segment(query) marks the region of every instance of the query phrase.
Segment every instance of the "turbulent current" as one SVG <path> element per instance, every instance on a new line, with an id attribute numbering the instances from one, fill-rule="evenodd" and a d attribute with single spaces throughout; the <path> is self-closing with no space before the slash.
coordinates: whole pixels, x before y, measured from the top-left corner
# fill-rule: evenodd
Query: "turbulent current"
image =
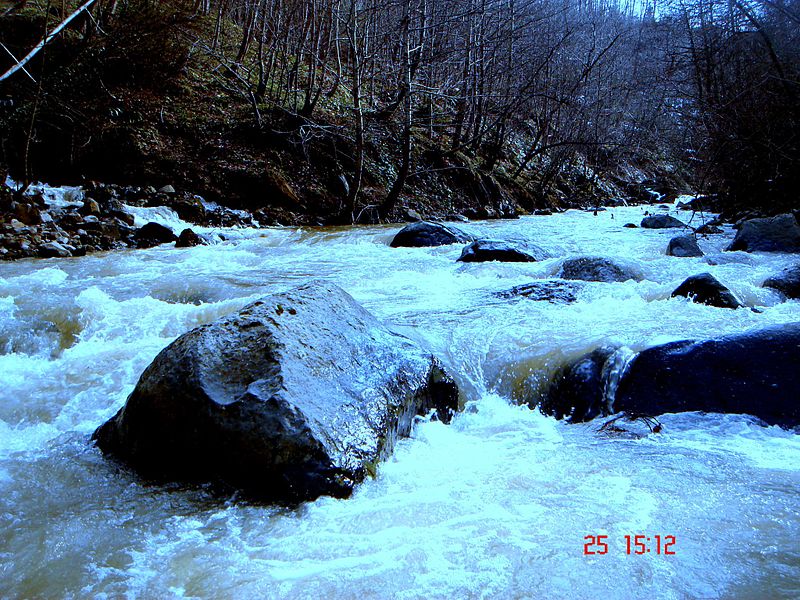
<path id="1" fill-rule="evenodd" d="M 669 258 L 664 251 L 675 230 L 623 229 L 655 207 L 620 207 L 596 214 L 575 210 L 557 215 L 465 224 L 464 230 L 490 238 L 529 240 L 555 257 L 538 263 L 457 263 L 461 246 L 394 250 L 388 245 L 398 226 L 325 229 L 214 230 L 218 244 L 188 249 L 164 247 L 67 259 L 29 260 L 0 264 L 0 597 L 433 598 L 791 598 L 800 597 L 800 435 L 774 427 L 762 427 L 744 415 L 664 415 L 662 433 L 637 439 L 604 436 L 596 423 L 568 426 L 516 402 L 532 400 L 553 369 L 599 346 L 612 343 L 636 350 L 672 340 L 709 337 L 800 320 L 800 305 L 759 286 L 765 278 L 793 262 L 787 255 L 723 252 L 733 231 L 700 240 L 705 258 Z M 336 282 L 373 313 L 436 354 L 458 380 L 467 406 L 449 426 L 423 421 L 348 501 L 323 498 L 294 510 L 255 506 L 213 497 L 204 489 L 148 485 L 105 459 L 89 440 L 92 431 L 117 411 L 154 355 L 179 335 L 268 293 L 285 290 L 311 277 Z M 515 286 L 555 277 L 564 258 L 581 255 L 604 256 L 636 269 L 642 282 L 583 284 L 572 304 L 497 296 Z M 669 295 L 687 276 L 709 271 L 755 311 L 718 309 Z M 178 228 L 184 226 L 167 209 L 133 209 L 139 221 L 158 220 Z M 584 556 L 586 535 L 608 535 L 608 554 Z M 625 535 L 650 537 L 650 553 L 627 555 Z M 674 556 L 656 553 L 655 536 L 675 536 Z"/>

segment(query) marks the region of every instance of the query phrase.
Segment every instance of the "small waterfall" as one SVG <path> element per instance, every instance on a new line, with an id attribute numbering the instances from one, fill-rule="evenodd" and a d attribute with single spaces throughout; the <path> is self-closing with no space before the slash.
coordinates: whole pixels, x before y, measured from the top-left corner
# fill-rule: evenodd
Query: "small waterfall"
<path id="1" fill-rule="evenodd" d="M 631 362 L 637 353 L 625 346 L 619 348 L 608 358 L 603 367 L 601 378 L 604 383 L 603 398 L 603 402 L 606 411 L 611 415 L 614 411 L 614 403 L 616 399 L 616 395 L 620 381 L 626 372 Z"/>

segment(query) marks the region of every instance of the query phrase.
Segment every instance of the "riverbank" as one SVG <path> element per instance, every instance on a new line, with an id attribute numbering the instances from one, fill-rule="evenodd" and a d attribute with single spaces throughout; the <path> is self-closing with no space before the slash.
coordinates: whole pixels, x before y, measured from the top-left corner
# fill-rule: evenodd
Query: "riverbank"
<path id="1" fill-rule="evenodd" d="M 82 256 L 88 253 L 126 248 L 148 248 L 161 243 L 177 242 L 178 247 L 208 243 L 213 240 L 199 237 L 191 228 L 325 225 L 326 220 L 309 212 L 297 213 L 276 211 L 269 207 L 253 209 L 232 208 L 208 201 L 198 194 L 178 189 L 169 183 L 157 189 L 153 186 L 119 185 L 91 182 L 83 186 L 66 186 L 56 187 L 39 183 L 22 190 L 22 185 L 9 179 L 0 185 L 0 261 L 31 257 L 45 258 Z M 504 201 L 495 207 L 473 203 L 461 204 L 459 213 L 452 204 L 428 204 L 419 210 L 407 208 L 396 214 L 395 222 L 405 222 L 425 219 L 459 221 L 474 219 L 516 218 L 529 212 L 511 201 Z M 614 205 L 637 204 L 643 200 L 674 199 L 675 190 L 659 193 L 642 181 L 625 188 L 639 192 L 633 196 L 611 196 L 623 193 L 618 185 L 607 183 L 601 187 L 605 194 L 602 198 L 564 203 L 569 207 L 597 209 L 606 204 Z M 142 230 L 148 223 L 146 212 L 138 209 L 169 210 L 187 227 L 180 230 L 151 226 L 146 230 Z M 560 206 L 550 205 L 532 212 L 548 214 L 566 209 Z M 137 223 L 137 210 L 141 215 Z M 185 232 L 183 239 L 177 239 Z"/>

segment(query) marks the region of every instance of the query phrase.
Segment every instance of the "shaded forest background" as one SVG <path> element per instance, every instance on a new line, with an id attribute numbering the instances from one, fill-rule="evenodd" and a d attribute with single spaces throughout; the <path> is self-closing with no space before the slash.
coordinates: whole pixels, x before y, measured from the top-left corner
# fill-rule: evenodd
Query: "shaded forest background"
<path id="1" fill-rule="evenodd" d="M 174 185 L 228 205 L 253 210 L 280 222 L 337 223 L 399 220 L 411 213 L 497 217 L 549 207 L 600 205 L 622 197 L 652 201 L 654 192 L 672 195 L 690 190 L 715 195 L 727 210 L 754 206 L 771 213 L 798 207 L 800 166 L 800 0 L 682 0 L 662 5 L 600 0 L 204 0 L 155 2 L 144 0 L 46 1 L 0 3 L 0 129 L 0 176 L 67 184 L 92 180 L 141 185 Z M 75 18 L 22 68 L 8 70 L 83 5 Z"/>

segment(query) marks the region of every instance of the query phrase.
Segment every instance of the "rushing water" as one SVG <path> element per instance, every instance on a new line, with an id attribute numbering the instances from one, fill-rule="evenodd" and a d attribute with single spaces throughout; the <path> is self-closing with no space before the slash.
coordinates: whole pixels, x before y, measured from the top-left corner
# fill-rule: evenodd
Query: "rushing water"
<path id="1" fill-rule="evenodd" d="M 321 229 L 216 230 L 220 244 L 190 249 L 161 248 L 93 255 L 76 259 L 30 260 L 0 264 L 0 597 L 543 598 L 792 598 L 800 595 L 800 435 L 756 424 L 749 417 L 689 414 L 664 416 L 664 433 L 638 439 L 611 438 L 597 432 L 597 423 L 568 426 L 508 400 L 527 397 L 553 368 L 600 345 L 611 342 L 636 349 L 676 339 L 710 336 L 800 320 L 799 302 L 782 302 L 760 282 L 792 261 L 783 255 L 722 253 L 733 232 L 700 241 L 706 258 L 674 258 L 663 255 L 671 230 L 623 229 L 624 222 L 639 222 L 646 207 L 622 207 L 599 213 L 572 211 L 559 215 L 466 224 L 464 229 L 491 237 L 528 239 L 557 257 L 538 263 L 457 264 L 460 246 L 394 250 L 387 245 L 397 227 Z M 88 440 L 92 431 L 119 408 L 154 355 L 182 332 L 235 310 L 263 294 L 284 290 L 311 277 L 337 282 L 375 314 L 433 351 L 458 379 L 468 406 L 450 425 L 420 422 L 412 438 L 400 442 L 392 458 L 347 501 L 324 498 L 291 511 L 221 501 L 198 489 L 147 486 L 104 459 Z M 563 258 L 578 255 L 602 255 L 636 267 L 645 278 L 641 283 L 585 284 L 573 305 L 497 298 L 493 293 L 556 274 Z M 668 297 L 686 276 L 709 270 L 756 311 L 718 309 Z M 626 555 L 624 535 L 675 535 L 675 555 Z M 607 555 L 583 556 L 584 535 L 609 535 Z M 167 209 L 136 209 L 138 217 L 183 226 Z"/>

